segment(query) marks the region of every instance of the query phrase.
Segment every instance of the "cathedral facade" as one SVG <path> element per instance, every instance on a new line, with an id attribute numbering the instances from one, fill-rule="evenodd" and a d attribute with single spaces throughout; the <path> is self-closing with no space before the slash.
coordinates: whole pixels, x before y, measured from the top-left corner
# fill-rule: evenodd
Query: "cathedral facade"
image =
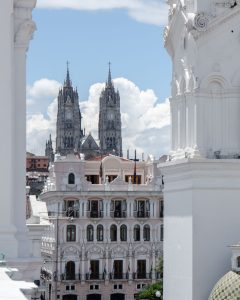
<path id="1" fill-rule="evenodd" d="M 66 155 L 75 151 L 80 151 L 80 141 L 83 136 L 83 132 L 81 126 L 81 120 L 82 118 L 79 105 L 79 99 L 77 91 L 78 90 L 73 88 L 69 73 L 69 69 L 67 67 L 67 75 L 62 89 L 60 89 L 58 97 L 58 110 L 57 115 L 56 138 L 56 152 L 62 155 Z"/>
<path id="2" fill-rule="evenodd" d="M 58 105 L 56 129 L 56 147 L 55 152 L 63 156 L 65 156 L 70 153 L 79 152 L 83 153 L 86 159 L 101 155 L 109 154 L 113 154 L 118 156 L 122 156 L 121 118 L 120 105 L 120 97 L 119 92 L 115 90 L 111 76 L 111 71 L 109 66 L 108 79 L 99 99 L 99 129 L 98 127 L 99 140 L 95 140 L 91 133 L 86 136 L 82 129 L 82 117 L 79 104 L 79 99 L 77 89 L 74 89 L 71 81 L 68 66 L 67 68 L 67 74 L 63 86 L 60 90 L 58 96 Z M 49 157 L 49 161 L 53 162 L 54 158 L 51 137 L 46 143 L 45 153 Z"/>

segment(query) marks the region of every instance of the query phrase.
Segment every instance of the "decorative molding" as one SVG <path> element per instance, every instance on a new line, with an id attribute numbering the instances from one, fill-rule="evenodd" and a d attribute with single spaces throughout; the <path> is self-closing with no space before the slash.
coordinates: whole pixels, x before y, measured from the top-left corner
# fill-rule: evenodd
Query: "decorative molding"
<path id="1" fill-rule="evenodd" d="M 206 31 L 208 29 L 208 25 L 210 20 L 209 15 L 204 12 L 203 12 L 196 14 L 193 21 L 193 24 L 196 30 L 202 32 Z"/>

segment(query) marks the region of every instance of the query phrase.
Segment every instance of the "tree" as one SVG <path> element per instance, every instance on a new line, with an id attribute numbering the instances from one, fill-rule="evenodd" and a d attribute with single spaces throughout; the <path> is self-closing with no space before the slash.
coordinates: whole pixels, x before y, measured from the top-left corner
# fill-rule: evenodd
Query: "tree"
<path id="1" fill-rule="evenodd" d="M 159 298 L 156 298 L 156 292 L 159 291 L 160 291 L 163 296 L 163 283 L 161 282 L 157 282 L 159 283 L 150 284 L 152 285 L 147 285 L 142 291 L 137 294 L 137 299 L 146 299 L 151 300 L 155 299 L 155 300 Z M 160 299 L 162 299 L 161 297 Z"/>

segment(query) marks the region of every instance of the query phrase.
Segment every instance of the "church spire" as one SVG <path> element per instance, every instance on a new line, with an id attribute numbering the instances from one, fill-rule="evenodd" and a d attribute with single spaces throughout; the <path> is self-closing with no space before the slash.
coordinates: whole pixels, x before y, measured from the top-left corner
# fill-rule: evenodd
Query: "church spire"
<path id="1" fill-rule="evenodd" d="M 109 62 L 109 68 L 108 79 L 108 83 L 107 81 L 108 86 L 111 86 L 112 84 L 111 70 L 111 62 Z"/>
<path id="2" fill-rule="evenodd" d="M 70 87 L 71 85 L 71 83 L 69 71 L 69 63 L 67 60 L 67 73 L 65 82 L 65 86 L 66 86 Z"/>

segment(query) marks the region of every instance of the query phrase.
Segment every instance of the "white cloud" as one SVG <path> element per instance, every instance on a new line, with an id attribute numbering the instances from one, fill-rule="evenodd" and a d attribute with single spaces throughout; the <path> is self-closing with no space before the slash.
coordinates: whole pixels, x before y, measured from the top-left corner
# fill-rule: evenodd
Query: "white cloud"
<path id="1" fill-rule="evenodd" d="M 38 112 L 39 113 L 46 110 L 46 108 L 52 99 L 56 96 L 61 85 L 60 83 L 54 80 L 50 80 L 45 78 L 33 82 L 35 83 L 31 86 L 27 86 L 27 98 L 28 114 L 34 113 Z"/>
<path id="2" fill-rule="evenodd" d="M 167 12 L 168 10 L 167 5 L 164 0 L 50 0 L 39 0 L 37 6 L 40 8 L 65 9 L 86 10 L 99 10 L 122 9 L 126 9 L 130 17 L 140 22 L 157 25 L 162 25 L 166 24 L 167 20 Z"/>
<path id="3" fill-rule="evenodd" d="M 167 99 L 164 103 L 159 103 L 154 91 L 150 89 L 144 91 L 139 89 L 134 83 L 124 78 L 118 78 L 114 80 L 115 88 L 119 90 L 121 99 L 122 127 L 123 148 L 125 156 L 128 147 L 132 155 L 136 147 L 139 156 L 143 153 L 148 154 L 152 154 L 158 157 L 162 154 L 169 152 L 170 134 L 170 119 L 169 102 Z M 55 140 L 57 105 L 57 98 L 48 105 L 46 115 L 44 112 L 32 114 L 27 119 L 27 150 L 31 152 L 43 154 L 46 140 L 51 132 L 54 141 Z M 96 139 L 98 135 L 97 129 L 98 127 L 98 106 L 100 93 L 104 87 L 105 83 L 96 83 L 89 88 L 89 99 L 85 101 L 80 102 L 81 111 L 83 116 L 83 125 L 86 129 L 86 133 L 91 132 Z M 55 85 L 53 81 L 46 81 L 45 96 L 51 95 Z M 39 94 L 35 93 L 34 97 L 38 99 L 43 90 L 39 89 Z M 57 92 L 54 96 L 56 97 Z"/>

